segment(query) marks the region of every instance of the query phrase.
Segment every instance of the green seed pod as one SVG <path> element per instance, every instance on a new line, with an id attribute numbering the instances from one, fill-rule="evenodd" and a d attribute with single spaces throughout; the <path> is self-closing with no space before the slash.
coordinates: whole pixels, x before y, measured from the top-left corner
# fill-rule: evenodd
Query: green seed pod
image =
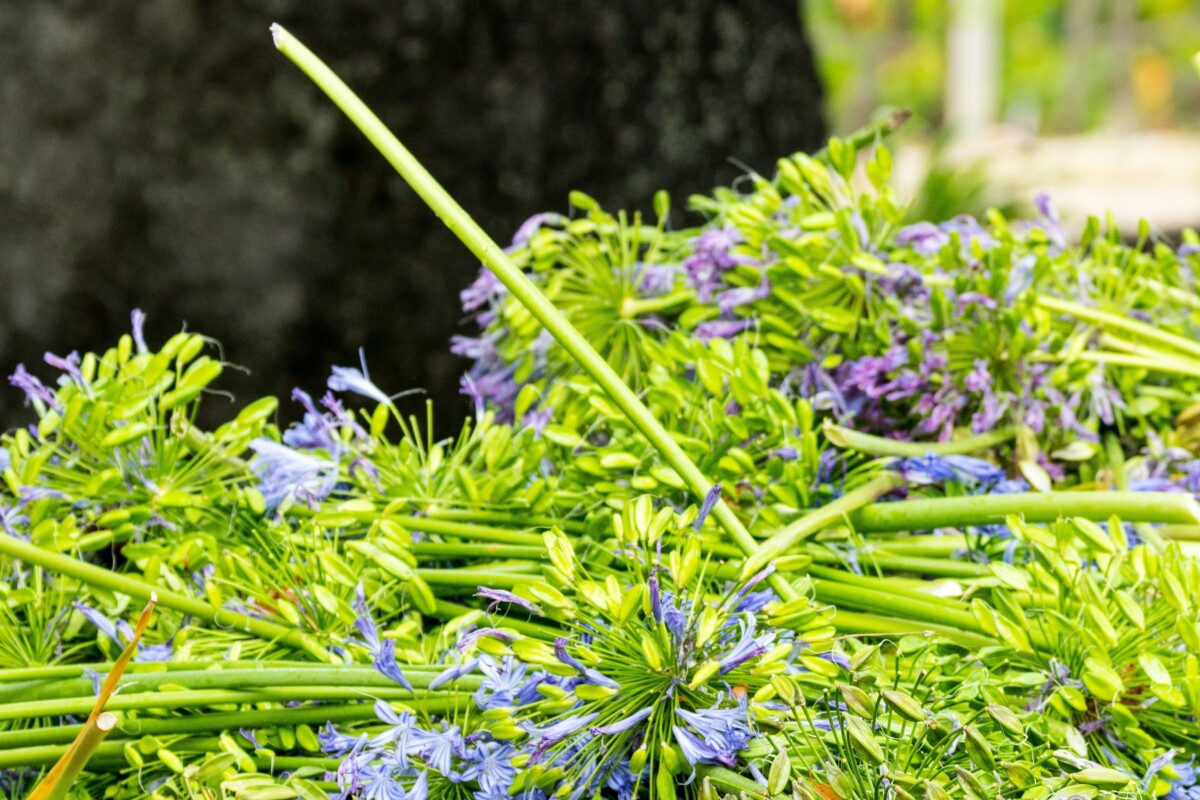
<path id="1" fill-rule="evenodd" d="M 1105 790 L 1117 790 L 1122 789 L 1134 781 L 1134 778 L 1127 774 L 1114 769 L 1103 767 L 1090 767 L 1075 773 L 1071 776 L 1075 781 L 1096 787 Z"/>
<path id="2" fill-rule="evenodd" d="M 786 750 L 780 750 L 773 760 L 768 775 L 768 792 L 772 795 L 780 794 L 786 787 L 791 777 L 791 762 Z"/>
<path id="3" fill-rule="evenodd" d="M 995 769 L 995 759 L 991 746 L 975 727 L 967 724 L 963 729 L 964 735 L 964 742 L 967 753 L 976 767 L 991 771 Z"/>
<path id="4" fill-rule="evenodd" d="M 778 695 L 783 702 L 790 707 L 798 706 L 797 697 L 800 701 L 799 704 L 803 705 L 803 698 L 795 684 L 791 679 L 783 675 L 773 675 L 770 679 L 770 683 L 775 689 Z"/>
<path id="5" fill-rule="evenodd" d="M 1007 707 L 993 703 L 986 707 L 987 712 L 1009 737 L 1015 741 L 1023 739 L 1025 735 L 1024 727 L 1016 713 Z"/>
<path id="6" fill-rule="evenodd" d="M 648 757 L 648 753 L 644 745 L 636 749 L 632 754 L 630 758 L 630 769 L 633 774 L 640 775 L 645 766 L 646 761 Z"/>
<path id="7" fill-rule="evenodd" d="M 972 773 L 957 766 L 955 768 L 956 778 L 965 795 L 971 800 L 988 800 L 989 795 L 981 781 Z"/>
<path id="8" fill-rule="evenodd" d="M 886 704 L 902 717 L 911 721 L 918 722 L 924 720 L 928 715 L 925 709 L 912 697 L 906 693 L 895 690 L 882 690 L 880 694 Z"/>
<path id="9" fill-rule="evenodd" d="M 874 765 L 884 762 L 885 754 L 869 726 L 856 716 L 845 716 L 841 718 L 848 731 L 852 743 L 863 757 Z"/>
<path id="10" fill-rule="evenodd" d="M 950 794 L 938 783 L 928 780 L 923 783 L 924 791 L 925 800 L 951 800 Z"/>
<path id="11" fill-rule="evenodd" d="M 675 797 L 676 792 L 675 779 L 664 763 L 658 770 L 655 777 L 655 786 L 658 798 L 670 798 Z"/>
<path id="12" fill-rule="evenodd" d="M 838 684 L 838 688 L 848 709 L 859 716 L 868 719 L 874 718 L 875 703 L 867 693 L 858 687 L 846 684 Z"/>
<path id="13" fill-rule="evenodd" d="M 1009 781 L 1013 783 L 1018 789 L 1025 789 L 1034 785 L 1036 779 L 1031 767 L 1028 763 L 1022 762 L 1000 762 L 1000 766 L 1004 771 Z"/>

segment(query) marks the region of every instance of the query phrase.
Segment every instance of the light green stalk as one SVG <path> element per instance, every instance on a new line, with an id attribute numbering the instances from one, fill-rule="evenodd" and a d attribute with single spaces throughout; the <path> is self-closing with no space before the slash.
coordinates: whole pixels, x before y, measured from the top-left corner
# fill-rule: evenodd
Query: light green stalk
<path id="1" fill-rule="evenodd" d="M 920 457 L 932 452 L 938 455 L 961 455 L 985 450 L 1013 439 L 1016 434 L 1015 428 L 1010 427 L 951 441 L 930 443 L 903 442 L 863 433 L 835 424 L 827 420 L 822 428 L 825 438 L 836 447 L 853 450 L 869 455 L 907 457 Z"/>
<path id="2" fill-rule="evenodd" d="M 277 640 L 312 654 L 323 660 L 329 660 L 329 654 L 300 630 L 222 608 L 217 608 L 207 603 L 71 557 L 63 554 L 42 548 L 8 534 L 0 533 L 0 552 L 29 564 L 39 566 L 53 572 L 75 578 L 87 584 L 146 601 L 156 594 L 160 606 L 187 614 L 221 628 L 244 631 L 268 640 Z"/>
<path id="3" fill-rule="evenodd" d="M 1003 524 L 1008 516 L 1017 515 L 1032 523 L 1052 522 L 1061 518 L 1078 517 L 1100 522 L 1115 516 L 1126 522 L 1146 522 L 1191 525 L 1200 523 L 1200 507 L 1189 495 L 1161 492 L 1066 491 L 1062 492 L 1003 494 L 913 500 L 872 505 L 855 512 L 850 518 L 855 530 L 861 533 L 876 533 L 927 530 L 939 528 Z"/>
<path id="4" fill-rule="evenodd" d="M 770 561 L 783 555 L 803 539 L 836 522 L 903 484 L 903 478 L 896 472 L 886 472 L 864 485 L 821 507 L 810 512 L 787 526 L 757 547 L 748 557 L 742 567 L 742 577 L 748 577 L 766 566 Z"/>
<path id="5" fill-rule="evenodd" d="M 541 325 L 554 337 L 584 371 L 591 375 L 616 405 L 683 480 L 696 498 L 704 498 L 712 485 L 665 428 L 605 360 L 527 276 L 438 183 L 364 103 L 318 57 L 278 24 L 271 28 L 276 47 L 312 79 L 380 151 L 404 179 L 430 207 L 441 221 L 486 265 Z M 719 499 L 712 513 L 730 537 L 749 556 L 758 544 L 728 505 Z M 771 585 L 783 600 L 796 599 L 797 593 L 782 576 L 772 575 Z"/>
<path id="6" fill-rule="evenodd" d="M 1105 311 L 1075 302 L 1047 296 L 1039 296 L 1036 302 L 1038 306 L 1048 311 L 1064 314 L 1111 329 L 1121 330 L 1133 334 L 1139 341 L 1153 341 L 1180 352 L 1200 358 L 1200 344 L 1190 339 L 1164 331 L 1157 327 L 1129 317 Z"/>
<path id="7" fill-rule="evenodd" d="M 377 720 L 373 702 L 357 702 L 294 708 L 247 709 L 225 712 L 178 715 L 163 717 L 146 716 L 120 720 L 115 735 L 125 738 L 137 739 L 143 736 L 171 736 L 218 732 L 243 728 L 257 729 L 304 725 L 323 725 L 328 722 L 345 723 Z M 69 743 L 83 728 L 83 724 L 73 725 L 57 725 L 41 728 L 27 728 L 0 732 L 0 752 L 20 748 Z M 424 714 L 437 715 L 474 705 L 468 696 L 450 694 L 446 696 L 430 697 L 422 700 L 420 708 Z"/>

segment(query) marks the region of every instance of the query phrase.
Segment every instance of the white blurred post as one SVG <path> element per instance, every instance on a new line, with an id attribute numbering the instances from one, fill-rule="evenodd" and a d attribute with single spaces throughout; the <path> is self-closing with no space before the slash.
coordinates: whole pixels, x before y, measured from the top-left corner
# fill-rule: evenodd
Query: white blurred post
<path id="1" fill-rule="evenodd" d="M 947 127 L 957 139 L 974 139 L 986 132 L 996 120 L 999 103 L 1000 79 L 1000 53 L 1002 25 L 1002 0 L 951 0 L 947 44 L 946 103 L 945 112 Z"/>

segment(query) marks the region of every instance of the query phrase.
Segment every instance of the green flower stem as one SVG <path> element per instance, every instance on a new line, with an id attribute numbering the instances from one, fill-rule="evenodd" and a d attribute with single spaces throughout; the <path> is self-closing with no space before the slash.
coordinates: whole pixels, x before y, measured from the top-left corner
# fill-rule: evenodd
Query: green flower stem
<path id="1" fill-rule="evenodd" d="M 986 450 L 1012 440 L 1016 435 L 1015 428 L 1010 427 L 947 442 L 921 443 L 903 442 L 858 432 L 826 421 L 822 429 L 826 439 L 835 446 L 842 449 L 850 449 L 869 455 L 905 457 L 920 457 L 932 452 L 938 455 L 961 455 Z"/>
<path id="2" fill-rule="evenodd" d="M 1171 539 L 1178 541 L 1187 541 L 1191 542 L 1200 541 L 1200 526 L 1196 525 L 1166 525 L 1159 529 L 1162 534 Z"/>
<path id="3" fill-rule="evenodd" d="M 939 608 L 949 608 L 969 613 L 969 605 L 955 598 L 945 598 L 936 596 L 915 588 L 907 587 L 894 580 L 867 575 L 857 575 L 844 570 L 838 570 L 820 566 L 811 566 L 808 573 L 815 578 L 855 586 L 859 586 L 879 593 L 892 594 Z M 929 586 L 928 582 L 922 582 L 924 586 Z"/>
<path id="4" fill-rule="evenodd" d="M 458 537 L 475 542 L 490 542 L 530 546 L 544 547 L 542 534 L 529 532 L 517 531 L 424 517 L 400 517 L 392 516 L 388 518 L 397 522 L 410 531 L 419 531 L 427 533 Z M 368 515 L 365 519 L 375 519 L 376 515 Z"/>
<path id="5" fill-rule="evenodd" d="M 922 623 L 879 615 L 851 611 L 839 608 L 833 622 L 839 633 L 846 635 L 863 635 L 882 634 L 891 636 L 898 635 L 918 635 L 935 634 L 969 648 L 976 650 L 997 645 L 998 641 L 991 637 L 977 633 L 931 623 Z"/>
<path id="6" fill-rule="evenodd" d="M 540 579 L 540 575 L 520 574 L 492 571 L 485 572 L 462 569 L 418 569 L 417 573 L 430 587 L 461 588 L 468 588 L 471 594 L 480 587 L 511 589 L 520 584 Z"/>
<path id="7" fill-rule="evenodd" d="M 57 745 L 55 746 L 30 747 L 0 752 L 0 769 L 19 768 L 50 765 L 56 763 L 68 750 L 71 745 Z M 118 758 L 124 763 L 123 749 L 125 744 L 117 742 L 102 742 L 93 749 L 91 761 L 93 767 L 99 762 L 112 762 Z"/>
<path id="8" fill-rule="evenodd" d="M 287 661 L 283 660 L 261 661 L 183 661 L 161 662 L 133 662 L 125 669 L 125 674 L 135 674 L 205 670 L 210 669 L 246 669 L 255 670 L 293 668 L 324 669 L 330 666 L 306 661 Z M 86 670 L 106 675 L 112 668 L 112 662 L 93 662 L 91 663 L 0 669 L 0 684 L 21 681 L 37 683 L 54 680 L 86 677 Z M 444 665 L 405 664 L 405 670 L 424 671 L 438 673 L 444 669 Z M 366 668 L 365 665 L 345 665 L 340 668 Z"/>
<path id="9" fill-rule="evenodd" d="M 562 630 L 546 625 L 515 618 L 498 615 L 491 619 L 483 619 L 480 623 L 502 628 L 509 628 L 529 637 L 548 641 L 552 641 L 563 634 Z M 468 614 L 474 614 L 482 618 L 487 617 L 481 610 L 447 601 L 439 598 L 432 616 L 441 619 L 451 619 Z"/>
<path id="10" fill-rule="evenodd" d="M 109 711 L 196 708 L 226 705 L 245 705 L 261 703 L 283 703 L 292 701 L 341 700 L 372 700 L 379 699 L 404 702 L 419 707 L 423 701 L 412 693 L 393 684 L 393 688 L 358 686 L 284 686 L 260 687 L 250 691 L 219 689 L 188 691 L 170 691 L 114 695 L 105 706 Z M 94 695 L 76 698 L 61 698 L 0 705 L 0 721 L 88 714 L 96 703 Z"/>
<path id="11" fill-rule="evenodd" d="M 281 668 L 182 671 L 133 674 L 124 676 L 118 685 L 123 692 L 159 690 L 163 685 L 178 685 L 190 690 L 225 688 L 250 689 L 256 687 L 326 685 L 396 688 L 396 683 L 369 666 L 361 665 L 332 666 L 314 665 L 314 668 L 285 667 Z M 19 695 L 21 701 L 94 696 L 91 679 L 78 678 L 44 683 L 41 687 L 26 690 Z M 415 688 L 426 689 L 439 672 L 413 670 L 402 664 L 401 669 Z M 474 689 L 482 679 L 478 676 L 464 676 L 453 685 Z"/>
<path id="12" fill-rule="evenodd" d="M 620 316 L 626 319 L 630 319 L 646 314 L 659 312 L 685 303 L 693 299 L 694 295 L 691 290 L 683 290 L 652 298 L 645 298 L 627 297 L 620 305 Z"/>
<path id="13" fill-rule="evenodd" d="M 1064 314 L 1111 329 L 1118 329 L 1132 334 L 1141 341 L 1153 341 L 1173 349 L 1200 358 L 1200 344 L 1187 338 L 1161 330 L 1159 327 L 1141 322 L 1133 318 L 1112 313 L 1078 303 L 1047 296 L 1039 296 L 1036 301 L 1037 306 L 1050 312 Z"/>
<path id="14" fill-rule="evenodd" d="M 586 523 L 578 520 L 558 520 L 548 517 L 523 516 L 519 513 L 511 513 L 465 510 L 435 510 L 428 511 L 428 517 L 413 517 L 413 519 L 430 519 L 470 522 L 484 524 L 514 526 L 522 528 L 543 528 L 558 527 L 565 532 L 582 533 L 586 530 Z"/>
<path id="15" fill-rule="evenodd" d="M 1117 434 L 1110 431 L 1104 435 L 1104 444 L 1106 459 L 1112 475 L 1114 487 L 1119 491 L 1129 491 L 1129 483 L 1123 451 Z"/>
<path id="16" fill-rule="evenodd" d="M 959 561 L 946 558 L 926 558 L 917 556 L 893 555 L 885 552 L 860 550 L 857 554 L 858 560 L 864 570 L 873 569 L 890 572 L 905 572 L 934 577 L 961 578 L 966 579 L 984 577 L 991 574 L 985 565 L 967 561 Z M 846 558 L 825 548 L 813 547 L 806 550 L 816 564 L 846 564 Z"/>
<path id="17" fill-rule="evenodd" d="M 803 539 L 840 520 L 852 512 L 876 500 L 891 490 L 904 484 L 903 478 L 896 472 L 886 472 L 824 506 L 813 510 L 791 523 L 750 552 L 742 568 L 743 577 L 748 577 L 788 551 Z"/>
<path id="18" fill-rule="evenodd" d="M 360 722 L 376 720 L 373 702 L 360 702 L 349 704 L 325 705 L 314 707 L 267 709 L 247 709 L 229 712 L 207 713 L 181 716 L 122 719 L 113 735 L 133 739 L 145 736 L 169 736 L 219 732 L 243 727 L 255 729 L 306 725 L 323 725 L 327 722 L 340 723 Z M 0 732 L 0 751 L 14 748 L 69 743 L 82 728 L 82 724 L 30 728 Z M 429 714 L 443 714 L 464 703 L 461 696 L 427 698 L 421 705 L 422 712 Z"/>
<path id="19" fill-rule="evenodd" d="M 1183 360 L 1176 356 L 1149 357 L 1110 351 L 1086 350 L 1076 354 L 1036 354 L 1030 357 L 1030 361 L 1045 362 L 1065 362 L 1069 360 L 1139 368 L 1159 372 L 1173 373 L 1195 377 L 1200 377 L 1200 363 Z"/>
<path id="20" fill-rule="evenodd" d="M 398 524 L 408 532 L 421 532 L 461 538 L 476 542 L 492 542 L 519 545 L 544 547 L 543 534 L 532 532 L 498 528 L 437 518 L 409 515 L 387 515 L 382 518 L 378 511 L 346 511 L 338 510 L 336 516 L 355 520 L 367 524 L 373 523 L 383 518 Z M 293 508 L 290 514 L 315 516 L 317 512 L 304 508 Z M 515 520 L 516 524 L 526 527 L 530 526 L 527 521 Z"/>
<path id="21" fill-rule="evenodd" d="M 922 535 L 886 540 L 875 540 L 875 548 L 873 552 L 894 555 L 912 555 L 928 557 L 945 557 L 968 547 L 967 538 L 961 534 L 947 534 L 936 536 L 928 536 Z"/>
<path id="22" fill-rule="evenodd" d="M 491 543 L 472 544 L 468 543 L 446 543 L 416 542 L 409 547 L 414 556 L 431 559 L 483 557 L 494 558 L 512 558 L 534 560 L 546 557 L 546 548 L 542 545 L 511 545 Z"/>
<path id="23" fill-rule="evenodd" d="M 1095 521 L 1106 521 L 1114 515 L 1126 522 L 1149 522 L 1187 525 L 1200 523 L 1200 508 L 1190 495 L 1162 492 L 1067 491 L 1042 493 L 1001 494 L 962 497 L 925 499 L 873 504 L 851 515 L 851 522 L 859 533 L 887 533 L 957 527 L 1003 524 L 1008 515 L 1022 516 L 1027 522 L 1038 523 L 1050 522 L 1067 517 L 1080 517 Z"/>
<path id="24" fill-rule="evenodd" d="M 41 766 L 55 763 L 67 750 L 70 745 L 47 745 L 0 751 L 0 769 Z M 338 768 L 340 761 L 333 759 L 310 757 L 281 756 L 267 758 L 251 756 L 256 768 L 265 772 L 279 772 L 311 767 L 318 769 L 332 771 Z M 94 751 L 91 766 L 103 765 L 110 769 L 128 767 L 123 754 L 126 742 L 102 742 Z M 219 751 L 219 742 L 214 739 L 210 741 L 200 740 L 192 745 L 197 753 Z"/>
<path id="25" fill-rule="evenodd" d="M 684 481 L 695 498 L 704 498 L 712 485 L 665 428 L 605 360 L 524 273 L 437 182 L 375 115 L 322 61 L 279 25 L 272 25 L 272 35 L 277 48 L 312 79 L 366 136 L 443 222 L 496 276 L 541 325 L 558 341 L 580 367 L 592 377 L 628 419 Z M 712 513 L 734 542 L 748 555 L 755 550 L 757 543 L 733 511 L 723 500 L 719 500 Z M 784 601 L 796 598 L 798 593 L 780 576 L 771 576 L 771 585 Z"/>
<path id="26" fill-rule="evenodd" d="M 1156 361 L 1166 360 L 1180 366 L 1184 369 L 1194 370 L 1200 367 L 1200 361 L 1194 358 L 1186 357 L 1177 353 L 1166 353 L 1160 350 L 1137 343 L 1132 342 L 1110 334 L 1106 333 L 1101 335 L 1099 345 L 1133 355 L 1140 356 Z"/>
<path id="27" fill-rule="evenodd" d="M 814 580 L 815 597 L 819 602 L 831 604 L 840 608 L 847 608 L 893 616 L 921 624 L 931 623 L 961 630 L 982 634 L 986 633 L 972 613 L 954 607 L 950 602 L 939 604 L 937 598 L 929 598 L 935 602 L 917 600 L 894 591 L 885 591 L 829 580 Z"/>
<path id="28" fill-rule="evenodd" d="M 71 557 L 63 554 L 42 548 L 7 534 L 0 534 L 0 553 L 10 556 L 59 574 L 70 576 L 90 585 L 127 595 L 138 600 L 147 601 L 156 594 L 159 606 L 184 613 L 218 627 L 244 631 L 268 640 L 278 640 L 327 662 L 330 655 L 300 630 L 226 609 L 214 607 L 207 603 Z"/>

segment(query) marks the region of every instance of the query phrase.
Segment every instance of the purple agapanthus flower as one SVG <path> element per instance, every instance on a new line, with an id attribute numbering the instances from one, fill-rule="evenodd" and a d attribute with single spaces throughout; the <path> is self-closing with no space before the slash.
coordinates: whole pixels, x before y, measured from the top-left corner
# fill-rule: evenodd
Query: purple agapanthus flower
<path id="1" fill-rule="evenodd" d="M 387 404 L 391 402 L 390 398 L 369 379 L 364 369 L 334 366 L 332 370 L 332 374 L 327 382 L 328 388 L 334 391 L 349 391 L 366 397 L 382 404 Z"/>
<path id="2" fill-rule="evenodd" d="M 432 691 L 437 689 L 462 677 L 473 672 L 479 663 L 479 659 L 471 658 L 463 662 L 449 666 L 435 677 L 430 683 L 428 688 Z"/>
<path id="3" fill-rule="evenodd" d="M 487 627 L 482 628 L 478 628 L 463 635 L 458 641 L 457 648 L 460 652 L 464 652 L 475 644 L 480 638 L 487 637 L 495 638 L 501 642 L 510 643 L 515 640 L 515 636 L 495 628 Z"/>
<path id="4" fill-rule="evenodd" d="M 988 369 L 988 361 L 985 359 L 976 359 L 972 370 L 968 373 L 964 379 L 964 387 L 969 391 L 978 393 L 987 391 L 992 387 L 993 379 Z"/>
<path id="5" fill-rule="evenodd" d="M 96 609 L 76 601 L 72 605 L 102 633 L 122 649 L 134 638 L 134 629 L 123 619 L 112 620 Z M 145 663 L 170 661 L 173 655 L 173 644 L 169 641 L 164 643 L 153 645 L 139 643 L 133 661 Z"/>
<path id="6" fill-rule="evenodd" d="M 692 525 L 694 531 L 700 531 L 704 523 L 721 498 L 722 488 L 720 483 L 715 483 L 710 486 L 702 503 L 697 516 Z"/>
<path id="7" fill-rule="evenodd" d="M 506 288 L 490 269 L 482 267 L 475 281 L 466 289 L 460 292 L 460 298 L 464 311 L 471 312 L 498 301 L 505 295 Z"/>
<path id="8" fill-rule="evenodd" d="M 950 241 L 950 237 L 936 225 L 930 222 L 922 221 L 902 228 L 898 233 L 896 239 L 897 245 L 901 247 L 910 247 L 921 256 L 928 257 L 936 253 Z"/>
<path id="9" fill-rule="evenodd" d="M 724 291 L 717 295 L 715 299 L 722 313 L 729 314 L 737 307 L 755 302 L 770 297 L 771 288 L 770 283 L 765 273 L 757 286 L 735 288 Z"/>
<path id="10" fill-rule="evenodd" d="M 299 388 L 293 388 L 292 399 L 297 402 L 304 408 L 305 412 L 301 422 L 285 431 L 282 436 L 284 444 L 295 449 L 324 449 L 336 458 L 341 449 L 341 444 L 336 434 L 336 425 L 329 415 L 323 413 L 317 408 L 310 395 Z"/>
<path id="11" fill-rule="evenodd" d="M 730 767 L 735 766 L 738 753 L 745 748 L 754 735 L 746 721 L 746 710 L 742 705 L 732 708 L 720 708 L 723 697 L 719 697 L 712 707 L 695 711 L 677 709 L 676 714 L 687 723 L 688 728 L 673 725 L 673 732 L 684 753 L 685 757 L 692 766 L 701 763 L 715 763 Z"/>
<path id="12" fill-rule="evenodd" d="M 465 758 L 466 766 L 462 773 L 463 780 L 475 780 L 483 793 L 492 793 L 498 790 L 506 795 L 516 775 L 516 770 L 511 761 L 518 754 L 511 744 L 494 742 L 482 742 L 466 752 Z"/>
<path id="13" fill-rule="evenodd" d="M 131 323 L 132 337 L 138 353 L 141 354 L 150 352 L 144 337 L 144 328 L 146 316 L 142 310 L 138 309 L 134 309 L 131 313 Z"/>
<path id="14" fill-rule="evenodd" d="M 365 595 L 361 586 L 357 590 L 354 606 L 358 616 L 355 621 L 355 627 L 363 638 L 361 642 L 369 651 L 373 659 L 373 665 L 376 670 L 409 691 L 413 691 L 413 686 L 403 674 L 396 660 L 395 653 L 395 640 L 382 640 L 367 604 Z"/>
<path id="15" fill-rule="evenodd" d="M 83 386 L 85 382 L 82 374 L 80 370 L 81 358 L 77 351 L 72 351 L 69 355 L 64 358 L 49 352 L 44 353 L 44 359 L 47 364 L 65 373 L 78 385 Z"/>
<path id="16" fill-rule="evenodd" d="M 9 378 L 9 383 L 25 393 L 28 401 L 39 402 L 61 413 L 62 409 L 55 396 L 37 377 L 29 373 L 22 364 L 18 364 L 14 372 Z"/>
<path id="17" fill-rule="evenodd" d="M 427 766 L 442 775 L 456 782 L 461 779 L 461 775 L 453 768 L 453 759 L 465 757 L 465 745 L 459 726 L 449 726 L 445 722 L 440 729 L 428 731 L 415 728 L 410 751 L 421 756 Z"/>
<path id="18" fill-rule="evenodd" d="M 530 613 L 539 615 L 543 614 L 541 608 L 534 603 L 510 591 L 485 587 L 479 587 L 475 595 L 492 601 L 486 610 L 490 613 L 499 603 L 508 603 L 520 606 Z"/>
<path id="19" fill-rule="evenodd" d="M 1050 195 L 1046 192 L 1040 192 L 1035 197 L 1035 204 L 1041 216 L 1041 226 L 1048 236 L 1052 245 L 1059 251 L 1065 250 L 1067 243 L 1067 238 L 1058 213 L 1052 202 Z"/>
<path id="20" fill-rule="evenodd" d="M 714 291 L 724 285 L 723 274 L 741 261 L 730 252 L 742 239 L 736 228 L 729 226 L 722 228 L 716 228 L 705 231 L 692 241 L 694 251 L 683 263 L 691 284 L 696 291 L 698 299 L 702 302 L 708 302 Z"/>
<path id="21" fill-rule="evenodd" d="M 337 465 L 332 461 L 313 455 L 299 452 L 263 436 L 252 441 L 249 446 L 256 455 L 249 465 L 259 479 L 259 489 L 268 508 L 278 508 L 285 500 L 298 499 L 314 504 L 324 500 L 335 488 L 338 477 Z"/>
<path id="22" fill-rule="evenodd" d="M 528 243 L 529 241 L 540 228 L 546 226 L 561 226 L 567 222 L 567 218 L 561 214 L 553 212 L 542 212 L 532 216 L 520 225 L 513 237 L 511 249 L 521 247 Z"/>
<path id="23" fill-rule="evenodd" d="M 529 725 L 525 728 L 530 735 L 533 748 L 533 756 L 529 763 L 536 763 L 546 750 L 575 733 L 587 727 L 599 717 L 597 711 L 587 714 L 571 716 L 540 728 L 535 726 Z"/>
<path id="24" fill-rule="evenodd" d="M 619 689 L 620 685 L 598 671 L 583 664 L 571 656 L 566 646 L 567 642 L 566 637 L 559 637 L 555 639 L 554 650 L 556 658 L 562 663 L 577 671 L 589 683 L 614 689 Z"/>
<path id="25" fill-rule="evenodd" d="M 594 726 L 590 728 L 590 733 L 598 735 L 613 735 L 625 732 L 631 729 L 641 722 L 648 718 L 653 711 L 652 707 L 646 707 L 618 721 L 602 726 Z"/>
<path id="26" fill-rule="evenodd" d="M 762 655 L 769 651 L 775 644 L 775 632 L 772 630 L 756 636 L 756 625 L 754 615 L 746 613 L 738 623 L 739 629 L 738 637 L 731 648 L 720 660 L 719 674 L 725 674 L 751 659 Z"/>
<path id="27" fill-rule="evenodd" d="M 740 320 L 713 320 L 701 323 L 696 328 L 694 332 L 695 338 L 706 343 L 715 338 L 730 339 L 745 331 L 751 327 L 751 321 L 746 319 Z"/>
<path id="28" fill-rule="evenodd" d="M 474 696 L 476 703 L 480 709 L 486 710 L 501 707 L 523 705 L 522 699 L 527 677 L 527 667 L 524 663 L 510 657 L 506 657 L 498 661 L 485 654 L 478 659 L 479 670 L 484 675 L 480 685 Z"/>
<path id="29" fill-rule="evenodd" d="M 355 736 L 338 732 L 332 723 L 327 723 L 318 736 L 318 741 L 321 747 L 321 751 L 326 754 L 336 756 L 343 756 L 366 744 L 367 738 L 366 733 Z"/>

